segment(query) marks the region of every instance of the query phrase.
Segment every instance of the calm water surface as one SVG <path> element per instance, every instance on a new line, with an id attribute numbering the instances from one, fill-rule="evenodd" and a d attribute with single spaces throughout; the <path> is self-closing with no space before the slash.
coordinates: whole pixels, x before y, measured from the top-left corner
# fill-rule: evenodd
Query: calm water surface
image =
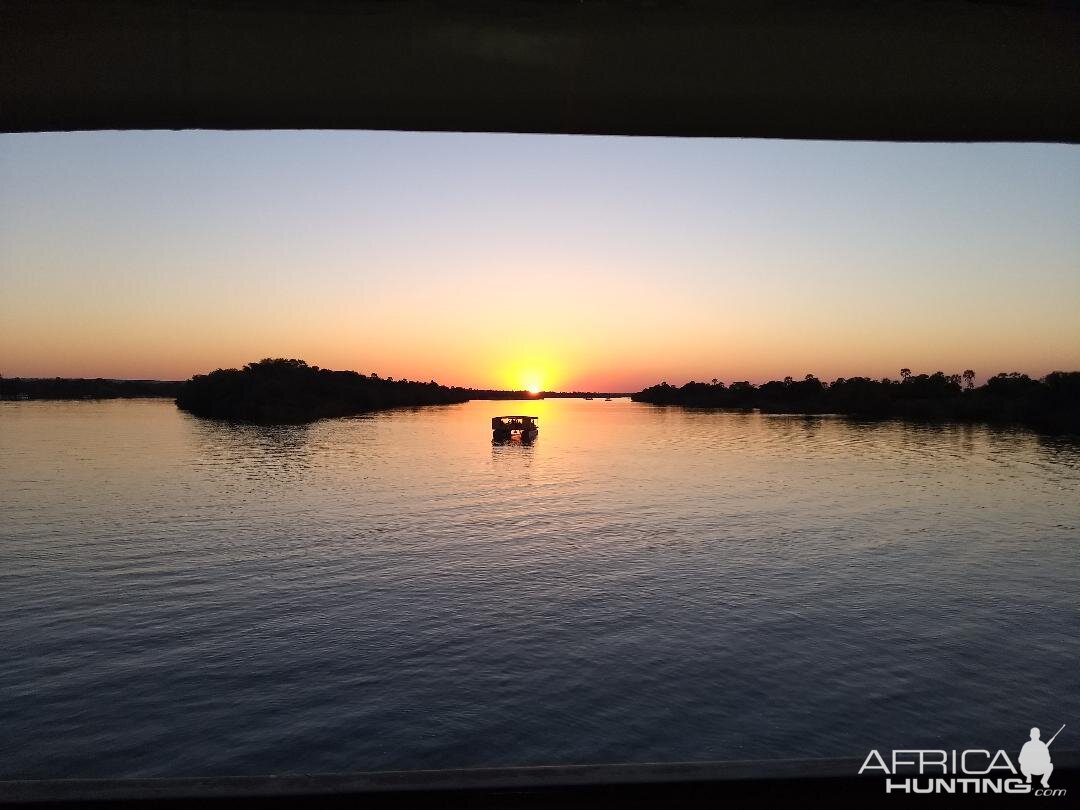
<path id="1" fill-rule="evenodd" d="M 168 402 L 0 403 L 0 777 L 233 774 L 556 763 L 866 755 L 868 747 L 1020 747 L 1031 724 L 1051 728 L 1080 718 L 1080 447 L 1020 431 L 661 409 L 622 401 L 551 400 L 537 403 L 474 403 L 275 428 L 235 427 L 184 415 Z M 489 417 L 515 411 L 540 414 L 541 436 L 532 446 L 491 444 Z"/>

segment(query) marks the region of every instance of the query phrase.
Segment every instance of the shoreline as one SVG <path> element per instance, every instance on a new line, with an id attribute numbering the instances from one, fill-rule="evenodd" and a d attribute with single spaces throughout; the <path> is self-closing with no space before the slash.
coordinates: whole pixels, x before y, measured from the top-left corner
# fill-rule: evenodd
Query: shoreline
<path id="1" fill-rule="evenodd" d="M 633 401 L 656 405 L 671 405 L 703 409 L 757 410 L 763 413 L 802 415 L 836 415 L 860 418 L 934 422 L 1018 424 L 1047 433 L 1080 434 L 1080 372 L 1053 372 L 1038 380 L 1016 372 L 997 374 L 981 386 L 974 386 L 974 371 L 950 376 L 941 373 L 914 375 L 904 368 L 901 379 L 840 378 L 828 384 L 810 375 L 797 382 L 790 377 L 756 386 L 745 381 L 728 384 L 715 380 L 710 383 L 689 382 L 679 388 L 662 382 L 632 396 Z"/>
<path id="2" fill-rule="evenodd" d="M 903 368 L 900 379 L 840 378 L 828 384 L 811 375 L 797 381 L 790 377 L 757 385 L 744 381 L 727 384 L 715 379 L 710 383 L 691 381 L 677 387 L 662 382 L 635 393 L 574 391 L 570 392 L 478 389 L 326 369 L 296 359 L 267 358 L 239 369 L 221 369 L 183 381 L 125 380 L 98 378 L 0 378 L 0 401 L 99 401 L 117 399 L 173 399 L 178 408 L 200 417 L 261 424 L 295 424 L 407 407 L 458 404 L 474 400 L 528 402 L 550 399 L 628 399 L 650 405 L 782 415 L 823 416 L 936 423 L 1019 425 L 1049 434 L 1080 435 L 1080 372 L 1055 371 L 1037 380 L 1019 372 L 999 373 L 976 387 L 973 371 L 950 375 L 939 372 L 915 375 Z"/>

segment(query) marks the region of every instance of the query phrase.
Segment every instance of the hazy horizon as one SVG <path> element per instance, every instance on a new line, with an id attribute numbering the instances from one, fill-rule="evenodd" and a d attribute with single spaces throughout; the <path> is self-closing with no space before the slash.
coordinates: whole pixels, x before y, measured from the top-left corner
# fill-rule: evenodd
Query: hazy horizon
<path id="1" fill-rule="evenodd" d="M 379 132 L 222 132 L 190 131 L 0 135 L 0 371 L 4 376 L 179 379 L 268 357 L 297 357 L 323 367 L 477 388 L 635 391 L 663 380 L 765 380 L 812 373 L 823 379 L 976 369 L 979 380 L 1006 370 L 1033 375 L 1080 367 L 1080 146 L 1041 144 L 920 144 Z"/>
<path id="2" fill-rule="evenodd" d="M 437 379 L 433 381 L 445 386 L 481 391 L 491 391 L 557 394 L 575 393 L 628 395 L 640 393 L 642 389 L 560 388 L 527 388 L 520 385 L 514 388 L 496 387 L 462 386 L 452 381 Z M 95 380 L 99 379 L 117 382 L 176 383 L 183 382 L 192 376 L 222 370 L 221 366 L 182 378 L 158 378 L 106 377 L 99 375 L 88 377 L 25 375 L 0 375 L 14 379 L 33 380 L 76 379 Z M 646 387 L 667 383 L 678 387 L 687 382 L 709 383 L 713 379 L 724 385 L 741 381 L 734 379 L 704 378 L 693 378 L 685 380 L 658 380 Z M 776 381 L 784 381 L 787 377 L 798 382 L 809 376 L 818 377 L 809 371 L 806 375 L 786 375 L 774 378 L 747 381 L 755 385 Z M 898 382 L 903 381 L 900 374 L 885 374 L 880 377 L 854 374 L 839 379 L 869 378 L 875 380 L 888 378 Z M 984 382 L 991 377 L 1003 373 L 1028 373 L 1021 369 L 1010 369 L 979 375 L 974 378 L 976 382 Z M 334 368 L 330 371 L 346 371 L 364 374 L 375 373 L 379 376 L 399 380 L 410 380 L 410 378 L 374 372 L 365 372 L 355 369 Z M 943 372 L 948 375 L 961 373 L 943 369 L 909 369 L 914 376 Z M 248 362 L 253 363 L 266 360 L 303 360 L 303 358 L 259 358 Z M 1066 371 L 1076 373 L 1077 369 L 1063 369 L 1052 370 L 1058 372 Z M 832 383 L 834 378 L 819 378 L 824 383 Z M 1029 375 L 1039 381 L 1047 375 Z M 244 363 L 229 368 L 238 369 L 249 364 Z M 413 379 L 412 382 L 429 382 L 421 379 Z"/>

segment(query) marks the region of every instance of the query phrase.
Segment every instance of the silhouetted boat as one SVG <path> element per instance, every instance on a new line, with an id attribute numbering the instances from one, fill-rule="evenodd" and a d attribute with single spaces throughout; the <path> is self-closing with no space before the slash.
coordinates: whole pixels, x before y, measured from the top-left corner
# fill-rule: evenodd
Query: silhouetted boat
<path id="1" fill-rule="evenodd" d="M 591 396 L 585 396 L 584 399 L 587 400 L 592 400 L 595 398 Z"/>
<path id="2" fill-rule="evenodd" d="M 536 424 L 537 416 L 497 416 L 492 419 L 493 438 L 497 440 L 505 440 L 510 439 L 515 435 L 526 441 L 534 439 L 538 434 L 538 428 Z"/>

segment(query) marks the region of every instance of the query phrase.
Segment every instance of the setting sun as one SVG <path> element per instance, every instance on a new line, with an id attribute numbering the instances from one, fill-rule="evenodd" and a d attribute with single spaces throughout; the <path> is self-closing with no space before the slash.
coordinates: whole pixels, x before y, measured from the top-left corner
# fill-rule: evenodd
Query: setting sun
<path id="1" fill-rule="evenodd" d="M 535 374 L 528 374 L 523 377 L 522 382 L 522 388 L 531 394 L 539 394 L 543 389 L 542 381 L 539 375 Z"/>
<path id="2" fill-rule="evenodd" d="M 514 369 L 513 365 L 503 377 L 507 380 L 508 388 L 527 392 L 533 395 L 539 394 L 545 390 L 554 390 L 559 381 L 553 378 L 557 376 L 551 373 L 551 364 L 532 357 L 525 358 L 523 363 Z"/>

